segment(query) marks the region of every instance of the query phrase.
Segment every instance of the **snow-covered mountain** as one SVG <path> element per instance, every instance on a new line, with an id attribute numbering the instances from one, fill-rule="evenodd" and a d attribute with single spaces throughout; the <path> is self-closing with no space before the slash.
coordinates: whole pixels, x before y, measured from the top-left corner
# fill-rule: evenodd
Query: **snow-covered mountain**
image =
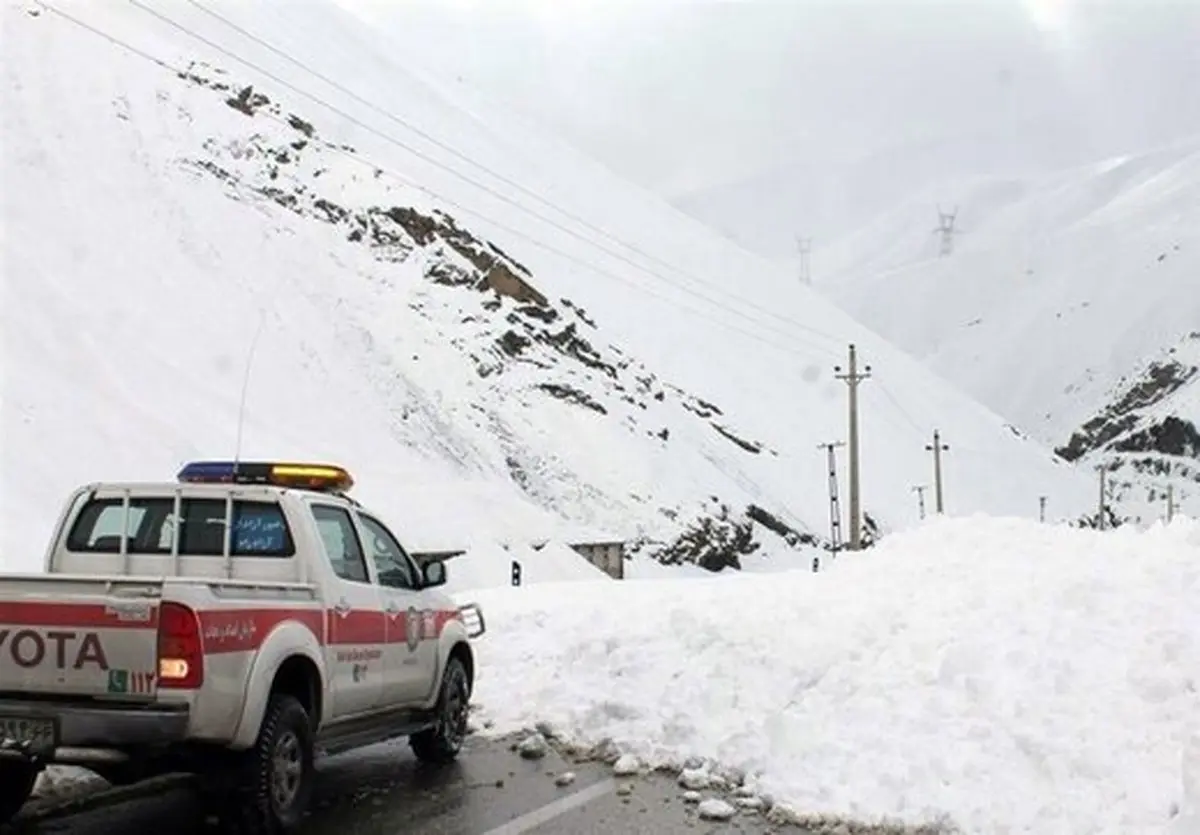
<path id="1" fill-rule="evenodd" d="M 5 568 L 33 568 L 66 490 L 84 480 L 170 478 L 184 459 L 231 456 L 334 459 L 356 473 L 360 498 L 379 507 L 416 546 L 607 535 L 667 543 L 714 515 L 729 533 L 727 542 L 756 566 L 789 565 L 793 546 L 819 545 L 829 523 L 824 443 L 844 438 L 846 391 L 833 372 L 852 341 L 873 375 L 861 388 L 864 510 L 885 532 L 916 520 L 912 485 L 930 480 L 929 434 L 937 427 L 951 446 L 945 465 L 949 511 L 1035 514 L 1038 494 L 1051 494 L 1056 515 L 1075 516 L 1091 503 L 1091 481 L 807 288 L 785 280 L 787 270 L 743 250 L 478 97 L 417 74 L 375 34 L 326 3 L 8 2 L 4 6 L 3 171 L 5 281 L 1 561 Z"/>
<path id="2" fill-rule="evenodd" d="M 818 287 L 846 309 L 1042 441 L 1072 451 L 1073 459 L 1092 450 L 1096 427 L 1110 426 L 1096 442 L 1114 452 L 1164 453 L 1148 426 L 1168 417 L 1192 428 L 1200 418 L 1193 396 L 1171 387 L 1169 400 L 1146 396 L 1141 378 L 1159 379 L 1164 352 L 1176 350 L 1184 368 L 1192 352 L 1186 337 L 1200 325 L 1200 138 L 1142 154 L 1027 180 L 978 179 L 958 182 L 913 196 L 873 223 L 819 251 Z M 939 201 L 943 210 L 957 210 L 951 255 L 941 256 L 936 214 Z M 1185 460 L 1181 472 L 1195 469 Z"/>

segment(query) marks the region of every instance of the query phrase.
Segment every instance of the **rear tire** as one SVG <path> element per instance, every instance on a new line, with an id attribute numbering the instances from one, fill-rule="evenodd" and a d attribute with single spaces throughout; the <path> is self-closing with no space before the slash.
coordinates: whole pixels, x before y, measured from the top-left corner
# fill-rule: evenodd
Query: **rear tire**
<path id="1" fill-rule="evenodd" d="M 470 681 L 464 664 L 460 659 L 451 657 L 447 662 L 435 712 L 435 726 L 410 736 L 410 745 L 416 757 L 421 761 L 436 764 L 448 764 L 456 759 L 465 741 L 470 693 Z"/>
<path id="2" fill-rule="evenodd" d="M 20 761 L 0 761 L 0 825 L 6 824 L 13 819 L 29 799 L 32 794 L 40 769 L 32 764 Z"/>
<path id="3" fill-rule="evenodd" d="M 230 801 L 228 812 L 234 830 L 241 835 L 287 835 L 299 827 L 309 807 L 315 782 L 314 739 L 310 717 L 297 699 L 286 694 L 272 694 L 254 747 L 238 757 L 243 758 L 234 771 L 227 796 Z"/>

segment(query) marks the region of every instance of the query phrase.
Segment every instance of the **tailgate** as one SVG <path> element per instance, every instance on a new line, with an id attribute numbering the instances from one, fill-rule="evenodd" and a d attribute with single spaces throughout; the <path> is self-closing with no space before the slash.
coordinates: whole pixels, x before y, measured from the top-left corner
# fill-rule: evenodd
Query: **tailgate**
<path id="1" fill-rule="evenodd" d="M 136 701 L 153 700 L 156 690 L 158 609 L 163 585 L 160 580 L 119 577 L 55 575 L 0 575 L 0 692 L 110 698 Z M 5 736 L 4 717 L 0 716 L 0 737 Z"/>

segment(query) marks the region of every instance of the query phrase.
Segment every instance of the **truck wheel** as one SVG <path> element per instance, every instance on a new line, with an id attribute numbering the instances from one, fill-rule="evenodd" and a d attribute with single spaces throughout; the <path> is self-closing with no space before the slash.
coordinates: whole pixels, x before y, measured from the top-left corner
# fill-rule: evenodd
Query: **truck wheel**
<path id="1" fill-rule="evenodd" d="M 40 770 L 33 765 L 22 761 L 0 761 L 0 826 L 14 818 L 32 794 Z"/>
<path id="2" fill-rule="evenodd" d="M 410 736 L 410 745 L 416 757 L 425 762 L 444 764 L 455 760 L 461 749 L 466 736 L 470 688 L 466 668 L 459 658 L 450 658 L 446 665 L 435 713 L 435 726 Z"/>
<path id="3" fill-rule="evenodd" d="M 313 733 L 309 716 L 299 701 L 290 695 L 272 694 L 255 746 L 247 752 L 236 782 L 233 786 L 233 812 L 238 822 L 237 831 L 246 835 L 280 835 L 294 831 L 300 824 L 309 806 L 315 777 Z"/>

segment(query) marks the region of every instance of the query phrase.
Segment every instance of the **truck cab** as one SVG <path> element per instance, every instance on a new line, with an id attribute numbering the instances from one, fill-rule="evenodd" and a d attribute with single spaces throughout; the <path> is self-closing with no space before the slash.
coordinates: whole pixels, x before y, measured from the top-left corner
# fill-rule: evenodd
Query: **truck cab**
<path id="1" fill-rule="evenodd" d="M 41 768 L 57 763 L 87 766 L 114 782 L 127 782 L 167 771 L 191 771 L 211 780 L 223 809 L 233 809 L 250 831 L 285 832 L 298 825 L 311 792 L 314 757 L 406 735 L 417 758 L 433 762 L 452 761 L 461 749 L 476 665 L 472 641 L 484 633 L 483 613 L 474 605 L 460 606 L 444 593 L 445 565 L 434 561 L 420 568 L 382 518 L 349 496 L 354 480 L 343 467 L 322 464 L 206 461 L 186 465 L 173 482 L 88 484 L 69 496 L 45 557 L 44 574 L 0 575 L 0 823 L 17 813 Z"/>

